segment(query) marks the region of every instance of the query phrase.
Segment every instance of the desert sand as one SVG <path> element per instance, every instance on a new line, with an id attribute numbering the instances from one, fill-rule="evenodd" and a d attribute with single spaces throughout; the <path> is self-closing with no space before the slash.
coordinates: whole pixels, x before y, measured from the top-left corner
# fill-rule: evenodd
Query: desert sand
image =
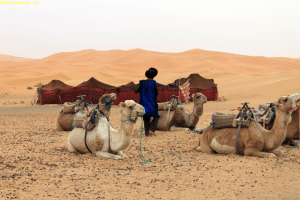
<path id="1" fill-rule="evenodd" d="M 143 137 L 141 150 L 146 159 L 151 161 L 145 164 L 140 150 L 141 130 L 141 118 L 137 121 L 131 145 L 125 152 L 128 158 L 123 160 L 112 160 L 102 159 L 90 154 L 80 154 L 70 153 L 67 149 L 67 139 L 69 132 L 60 132 L 55 130 L 56 120 L 62 105 L 30 105 L 36 92 L 35 85 L 40 82 L 46 84 L 54 79 L 58 79 L 69 85 L 75 86 L 92 77 L 111 85 L 118 86 L 132 81 L 136 83 L 144 77 L 144 73 L 150 66 L 158 69 L 157 83 L 168 84 L 180 77 L 186 77 L 192 73 L 198 73 L 205 78 L 214 79 L 222 101 L 210 101 L 204 104 L 204 112 L 197 126 L 202 129 L 207 127 L 211 121 L 211 114 L 215 111 L 229 113 L 238 112 L 231 110 L 240 106 L 241 102 L 250 101 L 250 106 L 257 108 L 259 104 L 272 102 L 281 96 L 300 92 L 300 59 L 256 57 L 209 51 L 197 49 L 179 53 L 166 53 L 134 49 L 129 51 L 117 50 L 104 51 L 88 50 L 74 52 L 58 53 L 41 59 L 19 58 L 0 54 L 0 179 L 0 199 L 300 199 L 300 153 L 298 148 L 285 145 L 285 157 L 268 159 L 264 158 L 246 157 L 238 155 L 210 155 L 193 151 L 197 145 L 199 134 L 189 131 L 169 132 L 157 131 L 157 137 Z M 111 123 L 114 128 L 119 128 L 120 118 L 118 106 L 113 106 L 111 112 Z M 187 109 L 192 111 L 192 103 L 183 105 Z"/>

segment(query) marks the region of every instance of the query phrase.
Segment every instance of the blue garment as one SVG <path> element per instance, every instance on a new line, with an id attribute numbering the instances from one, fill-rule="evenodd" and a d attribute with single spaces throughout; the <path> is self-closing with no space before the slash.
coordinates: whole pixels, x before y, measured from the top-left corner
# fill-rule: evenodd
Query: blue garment
<path id="1" fill-rule="evenodd" d="M 156 81 L 154 80 L 150 80 L 149 83 L 148 87 L 147 84 L 145 80 L 141 80 L 140 83 L 139 89 L 140 95 L 139 104 L 141 104 L 145 109 L 145 115 L 149 115 L 155 117 L 159 116 L 158 112 L 158 108 L 155 90 Z"/>

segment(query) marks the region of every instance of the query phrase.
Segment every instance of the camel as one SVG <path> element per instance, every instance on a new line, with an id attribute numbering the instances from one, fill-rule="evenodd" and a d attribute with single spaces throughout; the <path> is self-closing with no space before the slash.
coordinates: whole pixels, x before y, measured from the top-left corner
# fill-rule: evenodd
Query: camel
<path id="1" fill-rule="evenodd" d="M 83 110 L 85 114 L 86 112 L 86 111 L 82 105 L 84 103 L 80 103 L 82 104 L 78 106 L 77 105 L 74 112 L 69 113 L 65 114 L 62 112 L 60 112 L 56 125 L 58 131 L 72 131 L 74 128 L 72 124 L 73 124 L 75 115 L 78 111 Z M 110 109 L 113 104 L 114 100 L 118 99 L 115 93 L 111 93 L 109 94 L 104 94 L 99 100 L 100 109 L 109 119 L 109 113 Z M 73 105 L 69 103 L 65 103 L 66 105 L 69 104 L 69 106 L 71 106 Z M 74 104 L 78 104 L 80 102 L 79 100 Z"/>
<path id="2" fill-rule="evenodd" d="M 207 102 L 207 100 L 206 96 L 201 93 L 197 93 L 192 95 L 192 96 L 194 103 L 193 109 L 192 113 L 191 113 L 180 106 L 177 106 L 174 111 L 170 111 L 169 115 L 168 116 L 168 111 L 164 110 L 160 110 L 159 112 L 159 116 L 160 116 L 156 130 L 167 131 L 182 131 L 182 130 L 186 131 L 190 130 L 189 128 L 195 127 L 197 124 L 201 115 L 203 114 L 203 104 Z"/>
<path id="3" fill-rule="evenodd" d="M 283 151 L 280 149 L 281 145 L 284 140 L 286 136 L 287 125 L 291 122 L 291 112 L 296 109 L 296 103 L 300 101 L 300 95 L 298 94 L 288 96 L 283 96 L 274 102 L 276 111 L 276 118 L 273 126 L 271 130 L 266 130 L 258 123 L 251 121 L 249 127 L 242 127 L 240 131 L 239 137 L 237 143 L 238 152 L 246 156 L 254 156 L 264 158 L 270 158 L 279 156 L 283 155 Z M 214 153 L 226 154 L 237 153 L 235 141 L 238 128 L 232 128 L 216 129 L 211 126 L 208 129 L 204 130 L 199 139 L 199 145 L 196 150 L 201 152 L 213 154 Z"/>
<path id="4" fill-rule="evenodd" d="M 287 130 L 286 137 L 284 143 L 289 144 L 294 144 L 293 139 L 300 139 L 299 136 L 299 108 L 291 114 L 292 119 L 290 124 L 288 125 Z M 300 105 L 299 106 L 300 108 Z"/>
<path id="5" fill-rule="evenodd" d="M 291 117 L 292 118 L 290 123 L 288 125 L 286 133 L 286 137 L 283 143 L 286 144 L 294 144 L 293 139 L 299 139 L 299 114 L 300 102 L 297 102 L 296 106 L 298 109 L 292 112 Z M 273 123 L 272 123 L 268 125 L 267 124 L 265 128 L 268 130 L 269 130 L 273 127 Z M 294 94 L 290 96 L 292 97 L 297 95 L 298 94 Z M 262 107 L 267 107 L 265 106 L 264 106 Z"/>
<path id="6" fill-rule="evenodd" d="M 96 126 L 93 130 L 87 132 L 86 141 L 87 147 L 85 144 L 85 129 L 81 128 L 74 128 L 70 133 L 67 141 L 68 145 L 68 150 L 71 152 L 86 153 L 90 152 L 94 154 L 98 157 L 104 158 L 121 159 L 128 158 L 123 152 L 130 144 L 131 138 L 134 131 L 134 126 L 136 121 L 139 116 L 143 116 L 145 114 L 145 110 L 143 106 L 136 103 L 132 100 L 127 100 L 123 103 L 122 101 L 118 106 L 121 107 L 121 121 L 120 127 L 117 131 L 111 127 L 105 116 L 100 117 L 98 122 Z"/>

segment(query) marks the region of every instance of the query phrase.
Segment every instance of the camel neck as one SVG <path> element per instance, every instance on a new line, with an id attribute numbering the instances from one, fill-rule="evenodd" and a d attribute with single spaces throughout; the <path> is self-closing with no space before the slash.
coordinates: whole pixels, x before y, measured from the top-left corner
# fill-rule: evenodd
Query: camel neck
<path id="1" fill-rule="evenodd" d="M 194 104 L 193 112 L 189 115 L 187 119 L 187 123 L 186 126 L 188 127 L 192 127 L 196 126 L 199 120 L 199 118 L 202 114 L 203 112 L 203 108 L 202 104 L 201 104 L 197 106 Z"/>
<path id="2" fill-rule="evenodd" d="M 264 130 L 263 133 L 265 137 L 266 141 L 266 150 L 272 150 L 278 148 L 282 143 L 285 140 L 287 127 L 291 120 L 291 117 L 290 112 L 286 112 L 278 111 L 276 109 L 276 117 L 274 123 L 274 124 L 271 130 Z"/>
<path id="3" fill-rule="evenodd" d="M 111 131 L 111 140 L 110 138 L 111 144 L 111 149 L 114 153 L 115 152 L 121 151 L 127 148 L 130 144 L 131 138 L 134 128 L 134 123 L 130 121 L 123 121 L 125 122 L 121 122 L 119 129 L 116 131 Z"/>

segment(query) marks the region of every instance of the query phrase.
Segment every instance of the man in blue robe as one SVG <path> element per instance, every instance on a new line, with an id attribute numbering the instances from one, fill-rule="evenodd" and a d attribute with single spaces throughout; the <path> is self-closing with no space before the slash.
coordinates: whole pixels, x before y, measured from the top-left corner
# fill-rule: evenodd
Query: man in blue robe
<path id="1" fill-rule="evenodd" d="M 157 99 L 158 93 L 157 85 L 155 80 L 153 80 L 155 76 L 156 76 L 158 72 L 156 68 L 151 68 L 145 72 L 145 76 L 148 78 L 145 80 L 140 80 L 139 86 L 138 87 L 135 91 L 135 93 L 140 93 L 140 97 L 139 102 L 145 109 L 145 115 L 143 116 L 145 131 L 146 136 L 150 135 L 154 136 L 156 135 L 155 130 L 157 126 L 159 118 Z M 150 124 L 150 117 L 153 117 L 153 119 Z"/>

